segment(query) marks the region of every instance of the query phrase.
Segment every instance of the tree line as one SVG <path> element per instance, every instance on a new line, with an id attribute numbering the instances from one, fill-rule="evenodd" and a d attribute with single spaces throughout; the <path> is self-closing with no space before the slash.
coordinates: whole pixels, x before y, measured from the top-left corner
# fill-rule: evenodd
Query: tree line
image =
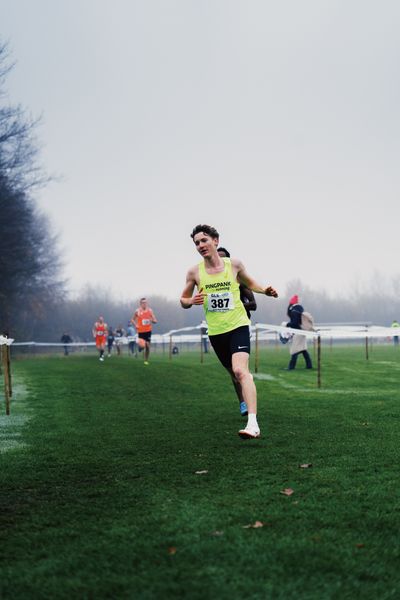
<path id="1" fill-rule="evenodd" d="M 22 335 L 34 320 L 40 320 L 49 311 L 49 306 L 63 298 L 64 290 L 61 274 L 61 263 L 56 241 L 50 230 L 46 217 L 39 212 L 35 203 L 34 194 L 36 189 L 45 184 L 48 179 L 39 163 L 39 148 L 35 136 L 37 121 L 30 119 L 22 107 L 9 104 L 5 90 L 5 80 L 12 67 L 9 61 L 8 47 L 4 44 L 0 46 L 0 333 Z"/>
<path id="2" fill-rule="evenodd" d="M 345 298 L 331 296 L 323 291 L 310 288 L 297 279 L 287 284 L 286 290 L 280 290 L 281 296 L 277 299 L 266 298 L 256 294 L 257 309 L 252 315 L 252 323 L 261 323 L 280 324 L 287 319 L 288 299 L 295 293 L 299 294 L 301 302 L 307 311 L 311 312 L 317 324 L 330 323 L 371 323 L 379 325 L 389 326 L 394 319 L 400 320 L 400 299 L 393 290 L 387 289 L 384 293 L 376 294 L 371 285 L 366 285 L 366 289 L 355 291 L 352 296 Z M 51 312 L 43 319 L 33 320 L 31 331 L 25 330 L 25 341 L 39 341 L 58 342 L 65 331 L 76 341 L 92 341 L 91 332 L 94 321 L 102 314 L 109 326 L 115 328 L 119 325 L 126 329 L 140 300 L 139 295 L 130 301 L 115 300 L 109 289 L 87 286 L 75 298 L 66 299 L 54 304 Z M 158 319 L 153 331 L 161 334 L 172 330 L 199 325 L 203 318 L 203 307 L 194 307 L 184 311 L 180 306 L 178 297 L 173 299 L 155 295 L 147 297 Z"/>

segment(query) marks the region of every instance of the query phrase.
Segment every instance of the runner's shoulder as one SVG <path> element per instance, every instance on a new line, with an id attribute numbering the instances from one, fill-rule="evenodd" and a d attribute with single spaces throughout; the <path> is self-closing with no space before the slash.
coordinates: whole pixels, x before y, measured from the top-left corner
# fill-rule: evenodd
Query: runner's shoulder
<path id="1" fill-rule="evenodd" d="M 231 261 L 232 268 L 237 269 L 235 270 L 240 271 L 244 269 L 244 265 L 242 261 L 239 258 L 233 257 L 230 259 Z"/>
<path id="2" fill-rule="evenodd" d="M 193 279 L 191 280 L 197 281 L 199 278 L 199 264 L 196 264 L 189 268 L 188 272 L 187 273 L 187 280 Z"/>

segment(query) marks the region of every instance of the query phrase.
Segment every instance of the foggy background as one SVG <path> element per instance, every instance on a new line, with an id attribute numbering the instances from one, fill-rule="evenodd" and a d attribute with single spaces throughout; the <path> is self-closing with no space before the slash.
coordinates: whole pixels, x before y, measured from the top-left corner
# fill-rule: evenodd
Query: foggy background
<path id="1" fill-rule="evenodd" d="M 139 296 L 166 298 L 176 305 L 189 267 L 199 260 L 188 234 L 196 223 L 212 223 L 221 233 L 220 243 L 243 260 L 250 274 L 262 283 L 275 285 L 282 297 L 278 313 L 285 312 L 289 295 L 299 291 L 307 307 L 319 312 L 315 320 L 334 320 L 333 305 L 341 320 L 354 320 L 353 312 L 384 323 L 400 317 L 397 300 L 400 290 L 400 269 L 398 265 L 399 200 L 399 49 L 400 5 L 393 0 L 352 2 L 319 0 L 274 2 L 262 0 L 158 0 L 138 1 L 70 0 L 67 4 L 45 0 L 1 0 L 1 39 L 8 42 L 15 65 L 7 79 L 8 102 L 22 105 L 34 116 L 43 116 L 37 134 L 41 147 L 41 161 L 47 173 L 57 178 L 34 194 L 37 204 L 50 219 L 52 230 L 58 233 L 69 299 L 83 298 L 89 288 L 103 298 L 133 306 Z M 269 322 L 278 317 L 271 301 L 260 298 Z M 177 309 L 176 320 L 194 319 Z"/>

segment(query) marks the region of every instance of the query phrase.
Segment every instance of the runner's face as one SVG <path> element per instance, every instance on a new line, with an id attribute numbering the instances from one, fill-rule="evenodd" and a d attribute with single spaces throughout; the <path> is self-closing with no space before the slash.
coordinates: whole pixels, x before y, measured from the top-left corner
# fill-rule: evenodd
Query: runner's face
<path id="1" fill-rule="evenodd" d="M 203 232 L 200 232 L 194 236 L 193 240 L 195 244 L 197 250 L 202 257 L 209 257 L 213 255 L 215 251 L 218 246 L 218 238 L 213 238 Z"/>
<path id="2" fill-rule="evenodd" d="M 140 303 L 140 305 L 143 310 L 147 308 L 147 302 L 146 300 L 142 300 Z"/>

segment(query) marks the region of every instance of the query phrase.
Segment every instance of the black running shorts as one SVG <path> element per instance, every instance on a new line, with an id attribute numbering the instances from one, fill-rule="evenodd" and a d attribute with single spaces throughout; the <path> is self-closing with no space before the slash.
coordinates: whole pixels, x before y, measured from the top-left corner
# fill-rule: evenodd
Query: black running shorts
<path id="1" fill-rule="evenodd" d="M 138 337 L 145 340 L 145 341 L 150 342 L 151 340 L 151 336 L 152 332 L 150 331 L 146 332 L 140 332 L 138 333 Z"/>
<path id="2" fill-rule="evenodd" d="M 209 336 L 210 342 L 218 358 L 225 368 L 230 369 L 232 368 L 232 355 L 238 352 L 245 352 L 250 354 L 250 335 L 249 326 L 242 326 L 223 334 Z"/>

